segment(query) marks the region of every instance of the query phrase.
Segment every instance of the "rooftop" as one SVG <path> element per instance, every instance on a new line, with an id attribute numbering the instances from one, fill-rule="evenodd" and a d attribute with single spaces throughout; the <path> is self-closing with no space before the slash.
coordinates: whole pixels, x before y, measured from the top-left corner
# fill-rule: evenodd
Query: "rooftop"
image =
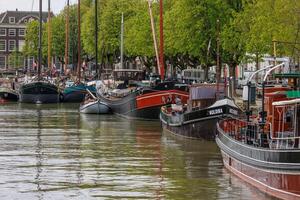
<path id="1" fill-rule="evenodd" d="M 1 13 L 0 14 L 0 23 L 3 24 L 24 24 L 31 21 L 32 20 L 38 20 L 39 18 L 39 12 L 35 11 L 20 11 L 17 10 L 13 11 L 8 11 Z M 44 12 L 42 13 L 43 21 L 45 22 L 47 21 L 48 13 L 49 12 Z M 15 23 L 9 23 L 9 19 L 10 17 L 14 17 L 15 19 Z M 51 15 L 52 16 L 54 16 L 52 12 Z"/>

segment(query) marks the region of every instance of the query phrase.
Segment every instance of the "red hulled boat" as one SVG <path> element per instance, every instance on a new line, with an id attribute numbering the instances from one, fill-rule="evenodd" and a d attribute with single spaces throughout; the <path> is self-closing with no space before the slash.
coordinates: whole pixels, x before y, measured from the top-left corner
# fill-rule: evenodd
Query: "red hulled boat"
<path id="1" fill-rule="evenodd" d="M 163 83 L 158 83 L 158 85 L 154 87 L 144 87 L 138 88 L 134 87 L 121 90 L 116 94 L 112 95 L 99 95 L 100 100 L 111 108 L 114 113 L 123 117 L 130 119 L 154 120 L 158 120 L 161 106 L 170 104 L 175 103 L 175 98 L 180 98 L 183 103 L 187 102 L 189 96 L 188 89 L 188 85 L 177 84 L 173 82 L 161 82 Z"/>
<path id="2" fill-rule="evenodd" d="M 249 122 L 243 120 L 233 119 L 224 120 L 218 123 L 217 128 L 218 135 L 216 141 L 221 150 L 223 160 L 225 167 L 233 173 L 247 182 L 258 188 L 262 191 L 281 199 L 300 199 L 300 110 L 300 98 L 291 100 L 269 101 L 270 105 L 266 105 L 268 113 L 267 122 L 263 123 L 253 121 Z"/>

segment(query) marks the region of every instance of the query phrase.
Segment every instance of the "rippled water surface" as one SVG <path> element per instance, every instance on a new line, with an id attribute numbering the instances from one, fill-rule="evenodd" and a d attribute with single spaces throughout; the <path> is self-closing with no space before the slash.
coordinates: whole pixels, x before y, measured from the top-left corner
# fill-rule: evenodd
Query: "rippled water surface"
<path id="1" fill-rule="evenodd" d="M 10 104 L 0 106 L 0 199 L 28 199 L 32 200 L 53 199 L 166 199 L 250 199 L 271 199 L 270 197 L 260 192 L 232 175 L 223 167 L 219 150 L 214 142 L 208 142 L 188 140 L 168 135 L 162 133 L 159 122 L 152 122 L 130 121 L 110 115 L 99 116 L 95 115 L 83 115 L 78 113 L 78 105 L 74 104 L 64 105 L 32 105 Z"/>

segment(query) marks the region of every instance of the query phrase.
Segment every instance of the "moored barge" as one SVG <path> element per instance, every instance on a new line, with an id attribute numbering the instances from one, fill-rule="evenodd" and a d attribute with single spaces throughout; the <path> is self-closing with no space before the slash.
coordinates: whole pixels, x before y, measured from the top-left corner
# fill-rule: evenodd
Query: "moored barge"
<path id="1" fill-rule="evenodd" d="M 222 121 L 217 124 L 217 134 L 216 141 L 221 150 L 224 164 L 226 168 L 236 175 L 264 192 L 282 199 L 300 199 L 300 135 L 300 99 L 298 99 L 273 102 L 270 117 L 265 124 L 258 121 L 247 121 L 236 119 L 227 119 Z"/>
<path id="2" fill-rule="evenodd" d="M 220 85 L 214 84 L 195 84 L 190 86 L 189 95 L 189 99 L 187 105 L 183 104 L 180 100 L 175 102 L 176 104 L 165 106 L 161 108 L 160 118 L 164 132 L 169 132 L 173 134 L 193 139 L 202 139 L 211 140 L 215 139 L 216 131 L 216 124 L 218 120 L 224 118 L 232 116 L 237 116 L 239 113 L 239 109 L 232 100 L 224 97 L 224 87 Z M 217 100 L 219 98 L 223 98 L 225 99 Z"/>
<path id="3" fill-rule="evenodd" d="M 214 102 L 216 103 L 208 107 L 200 109 L 195 108 L 189 111 L 183 111 L 187 108 L 178 109 L 179 106 L 173 104 L 174 108 L 166 106 L 162 107 L 160 117 L 163 129 L 168 132 L 177 135 L 193 139 L 199 139 L 214 140 L 216 135 L 216 124 L 218 120 L 230 117 L 234 117 L 238 116 L 239 112 L 239 108 L 235 105 L 233 101 L 229 99 L 225 99 Z"/>
<path id="4" fill-rule="evenodd" d="M 149 87 L 135 88 L 137 87 L 122 89 L 117 93 L 113 95 L 105 95 L 103 94 L 99 95 L 99 100 L 109 106 L 112 110 L 112 112 L 120 116 L 130 119 L 153 120 L 158 120 L 161 106 L 162 106 L 174 103 L 176 97 L 179 97 L 183 103 L 186 103 L 189 97 L 188 86 L 184 86 L 178 85 L 173 82 L 161 82 L 163 83 L 158 83 L 158 85 L 154 87 Z"/>

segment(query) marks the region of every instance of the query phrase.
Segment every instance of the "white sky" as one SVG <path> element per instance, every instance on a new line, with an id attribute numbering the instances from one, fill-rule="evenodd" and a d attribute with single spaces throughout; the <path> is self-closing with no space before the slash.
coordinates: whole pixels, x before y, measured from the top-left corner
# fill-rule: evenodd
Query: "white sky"
<path id="1" fill-rule="evenodd" d="M 16 7 L 18 10 L 25 11 L 38 11 L 39 7 L 39 0 L 0 0 L 0 13 L 4 12 L 8 10 L 16 10 Z M 66 4 L 67 0 L 51 0 L 51 10 L 55 13 L 53 14 L 58 14 L 64 7 Z M 43 11 L 47 11 L 48 9 L 48 0 L 42 0 L 43 2 Z M 70 4 L 73 4 L 77 2 L 77 0 L 70 0 Z"/>

